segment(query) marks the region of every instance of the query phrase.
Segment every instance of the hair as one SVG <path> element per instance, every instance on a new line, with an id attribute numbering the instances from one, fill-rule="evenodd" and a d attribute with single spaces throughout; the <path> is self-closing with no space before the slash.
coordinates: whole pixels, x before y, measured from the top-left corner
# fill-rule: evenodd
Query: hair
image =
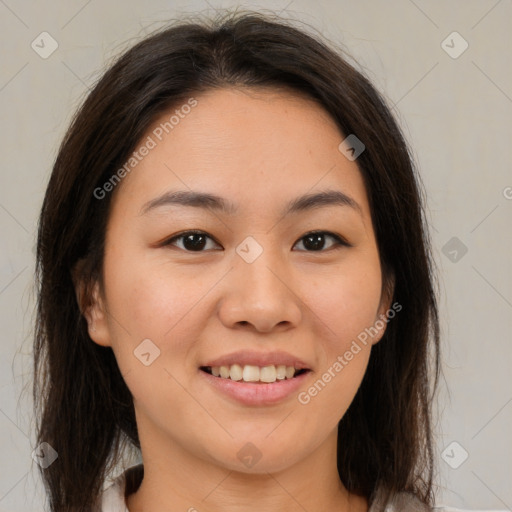
<path id="1" fill-rule="evenodd" d="M 111 348 L 100 346 L 90 339 L 83 311 L 91 301 L 92 283 L 101 281 L 106 228 L 113 193 L 100 200 L 93 194 L 121 168 L 154 121 L 193 94 L 227 87 L 284 89 L 307 96 L 326 109 L 344 135 L 355 134 L 366 146 L 356 161 L 366 187 L 383 275 L 383 286 L 402 307 L 372 350 L 365 376 L 351 404 L 338 425 L 337 465 L 340 478 L 348 491 L 366 496 L 371 501 L 379 487 L 394 493 L 408 490 L 429 506 L 434 503 L 433 480 L 436 471 L 433 451 L 432 406 L 440 372 L 439 322 L 434 269 L 421 184 L 410 151 L 387 103 L 362 72 L 349 63 L 339 48 L 281 18 L 254 12 L 229 13 L 214 20 L 182 20 L 153 33 L 120 55 L 97 82 L 77 112 L 61 144 L 46 191 L 39 220 L 36 263 L 37 306 L 34 345 L 34 385 L 37 443 L 47 442 L 57 451 L 59 459 L 41 472 L 52 512 L 91 510 L 102 489 L 102 484 L 126 448 L 140 449 L 132 397 L 124 381 Z M 76 281 L 84 282 L 83 294 L 77 294 Z"/>

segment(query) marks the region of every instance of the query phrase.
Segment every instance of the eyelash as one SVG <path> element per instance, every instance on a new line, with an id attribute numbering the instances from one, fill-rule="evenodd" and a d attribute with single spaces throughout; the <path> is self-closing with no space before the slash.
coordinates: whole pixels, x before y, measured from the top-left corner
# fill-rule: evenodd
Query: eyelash
<path id="1" fill-rule="evenodd" d="M 342 247 L 353 247 L 344 238 L 334 233 L 327 231 L 316 230 L 307 233 L 298 240 L 301 241 L 309 235 L 321 234 L 326 235 L 334 239 L 336 243 L 336 245 L 327 249 L 323 249 L 316 251 L 311 251 L 305 250 L 301 252 L 318 253 L 325 252 L 332 249 L 339 249 Z M 169 246 L 173 245 L 173 242 L 177 240 L 182 239 L 188 235 L 193 234 L 197 234 L 204 235 L 212 240 L 219 245 L 214 238 L 209 235 L 205 232 L 200 230 L 188 230 L 190 231 L 185 231 L 168 239 L 162 243 L 162 246 Z M 199 253 L 206 252 L 205 250 L 197 251 L 191 251 L 186 249 L 182 249 L 178 247 L 178 249 L 184 250 L 185 252 L 192 253 Z"/>

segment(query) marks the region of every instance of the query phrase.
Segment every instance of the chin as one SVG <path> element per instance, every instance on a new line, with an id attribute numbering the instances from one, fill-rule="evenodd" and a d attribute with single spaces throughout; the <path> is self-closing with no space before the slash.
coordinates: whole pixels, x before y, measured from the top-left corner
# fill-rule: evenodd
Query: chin
<path id="1" fill-rule="evenodd" d="M 232 440 L 226 450 L 222 453 L 210 454 L 217 462 L 220 465 L 232 471 L 250 474 L 260 474 L 275 473 L 286 469 L 299 461 L 302 455 L 297 451 L 297 443 L 284 443 L 276 439 L 277 443 L 270 441 L 260 434 L 262 440 L 257 439 L 241 441 Z"/>

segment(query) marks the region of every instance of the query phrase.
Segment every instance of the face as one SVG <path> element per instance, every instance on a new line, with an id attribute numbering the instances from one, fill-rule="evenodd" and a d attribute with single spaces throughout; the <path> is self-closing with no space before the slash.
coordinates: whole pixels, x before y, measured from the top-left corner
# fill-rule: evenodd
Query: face
<path id="1" fill-rule="evenodd" d="M 106 235 L 103 288 L 96 287 L 93 306 L 86 311 L 91 339 L 100 345 L 111 346 L 133 398 L 143 453 L 165 451 L 245 472 L 278 471 L 304 459 L 324 443 L 335 441 L 337 425 L 354 397 L 364 375 L 372 347 L 385 332 L 381 321 L 374 337 L 365 335 L 390 305 L 382 296 L 382 276 L 366 191 L 356 161 L 349 161 L 338 148 L 344 137 L 327 113 L 317 103 L 288 92 L 264 89 L 226 89 L 197 94 L 189 109 L 179 106 L 157 120 L 140 143 L 137 160 L 115 190 Z M 298 376 L 269 383 L 228 380 L 205 373 L 204 367 L 226 364 L 236 379 L 237 363 L 249 379 L 254 366 L 269 368 L 260 372 L 260 379 L 275 378 L 272 367 L 291 366 L 308 369 Z M 192 193 L 218 196 L 193 201 Z M 248 463 L 247 456 L 261 458 L 256 464 Z"/>

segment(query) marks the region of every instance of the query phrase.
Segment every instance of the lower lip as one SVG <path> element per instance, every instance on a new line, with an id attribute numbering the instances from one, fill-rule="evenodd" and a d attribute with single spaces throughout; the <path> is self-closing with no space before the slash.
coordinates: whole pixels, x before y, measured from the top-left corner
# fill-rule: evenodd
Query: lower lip
<path id="1" fill-rule="evenodd" d="M 296 392 L 308 377 L 311 372 L 307 371 L 291 379 L 278 380 L 273 383 L 247 383 L 243 381 L 234 381 L 230 379 L 216 377 L 202 370 L 198 370 L 202 377 L 213 386 L 220 391 L 239 402 L 249 405 L 257 406 L 274 404 L 283 400 Z"/>

